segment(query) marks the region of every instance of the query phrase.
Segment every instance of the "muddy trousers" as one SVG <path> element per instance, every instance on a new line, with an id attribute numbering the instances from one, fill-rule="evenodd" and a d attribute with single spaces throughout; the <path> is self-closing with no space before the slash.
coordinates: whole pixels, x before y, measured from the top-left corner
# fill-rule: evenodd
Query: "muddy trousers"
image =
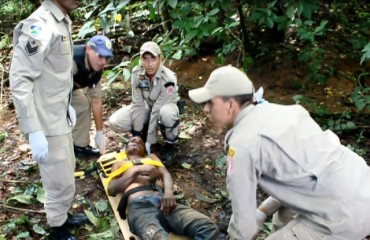
<path id="1" fill-rule="evenodd" d="M 219 232 L 217 225 L 207 216 L 179 203 L 169 216 L 165 216 L 161 210 L 160 212 L 160 199 L 151 199 L 159 196 L 146 195 L 133 200 L 128 205 L 128 221 L 131 232 L 137 235 L 141 240 L 153 240 L 151 239 L 166 240 L 170 238 L 168 232 L 172 232 L 178 235 L 186 236 L 196 240 L 213 240 L 217 239 Z"/>
<path id="2" fill-rule="evenodd" d="M 75 166 L 75 158 L 73 150 L 72 134 L 66 134 L 66 135 L 47 137 L 48 145 L 48 156 L 47 161 L 39 164 L 39 166 L 43 188 L 45 192 L 45 200 L 44 207 L 46 214 L 47 222 L 50 227 L 57 227 L 62 225 L 67 219 L 67 213 L 69 210 L 74 197 L 75 189 L 75 180 L 74 176 Z"/>
<path id="3" fill-rule="evenodd" d="M 73 129 L 72 136 L 73 134 L 73 141 L 75 145 L 81 147 L 85 147 L 90 144 L 90 139 L 91 117 L 91 100 L 89 96 L 81 89 L 77 89 L 73 91 L 71 105 L 75 109 L 76 113 L 76 124 Z"/>

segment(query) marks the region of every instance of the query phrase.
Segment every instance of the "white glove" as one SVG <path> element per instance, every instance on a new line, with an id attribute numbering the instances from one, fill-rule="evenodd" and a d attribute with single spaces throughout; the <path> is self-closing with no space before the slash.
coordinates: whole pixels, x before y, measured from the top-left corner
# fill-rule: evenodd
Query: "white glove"
<path id="1" fill-rule="evenodd" d="M 97 147 L 98 147 L 101 154 L 104 154 L 105 153 L 106 143 L 105 145 L 105 140 L 104 136 L 103 131 L 97 131 L 95 137 L 95 143 Z"/>
<path id="2" fill-rule="evenodd" d="M 68 113 L 70 124 L 73 128 L 75 126 L 76 122 L 76 112 L 74 108 L 70 105 L 68 107 Z"/>
<path id="3" fill-rule="evenodd" d="M 256 211 L 257 227 L 258 231 L 262 229 L 263 227 L 263 225 L 267 217 L 265 213 L 264 213 L 258 209 Z"/>
<path id="4" fill-rule="evenodd" d="M 48 153 L 48 143 L 46 138 L 42 130 L 38 130 L 40 131 L 34 132 L 29 134 L 29 142 L 31 149 L 32 153 L 32 157 L 36 162 L 40 163 L 45 162 L 47 161 Z"/>
<path id="5" fill-rule="evenodd" d="M 151 152 L 151 144 L 147 142 L 145 142 L 145 148 L 147 152 L 147 154 L 150 154 Z"/>

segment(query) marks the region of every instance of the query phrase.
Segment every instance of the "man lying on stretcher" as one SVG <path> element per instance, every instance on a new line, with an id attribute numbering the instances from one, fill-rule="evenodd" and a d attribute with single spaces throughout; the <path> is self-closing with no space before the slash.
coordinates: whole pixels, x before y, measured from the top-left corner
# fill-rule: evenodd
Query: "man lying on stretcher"
<path id="1" fill-rule="evenodd" d="M 178 235 L 182 235 L 187 236 L 193 239 L 217 239 L 219 232 L 217 225 L 208 217 L 188 207 L 181 204 L 177 204 L 173 191 L 173 181 L 169 173 L 156 155 L 152 154 L 145 158 L 144 143 L 140 137 L 132 137 L 126 146 L 127 161 L 117 162 L 112 166 L 112 172 L 120 169 L 125 164 L 134 162 L 134 166 L 130 167 L 121 174 L 111 180 L 108 185 L 108 195 L 113 196 L 119 193 L 124 193 L 121 200 L 118 208 L 121 218 L 126 219 L 126 212 L 130 231 L 141 239 L 169 239 L 168 232 L 172 232 Z M 149 159 L 154 160 L 152 164 Z"/>

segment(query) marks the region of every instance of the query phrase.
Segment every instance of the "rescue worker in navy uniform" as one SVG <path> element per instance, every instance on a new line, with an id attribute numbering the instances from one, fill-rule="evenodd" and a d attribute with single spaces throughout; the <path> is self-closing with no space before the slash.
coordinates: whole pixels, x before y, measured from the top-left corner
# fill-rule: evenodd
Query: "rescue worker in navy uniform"
<path id="1" fill-rule="evenodd" d="M 86 45 L 75 45 L 74 50 L 74 57 L 73 72 L 74 84 L 71 105 L 75 109 L 77 118 L 76 120 L 76 124 L 72 132 L 74 144 L 74 149 L 76 156 L 84 155 L 97 156 L 105 153 L 105 142 L 103 130 L 103 109 L 101 89 L 101 79 L 105 65 L 109 62 L 109 59 L 113 57 L 112 43 L 108 38 L 102 35 L 96 35 L 89 40 Z M 90 144 L 91 110 L 92 110 L 95 122 L 96 131 L 95 138 L 95 144 L 98 149 L 91 147 Z"/>
<path id="2" fill-rule="evenodd" d="M 363 158 L 341 144 L 339 138 L 330 130 L 323 131 L 317 123 L 310 117 L 309 112 L 299 105 L 286 106 L 272 103 L 258 104 L 255 100 L 253 84 L 245 73 L 232 66 L 223 66 L 212 72 L 204 87 L 189 91 L 189 96 L 194 102 L 205 103 L 203 110 L 216 127 L 225 127 L 229 130 L 225 137 L 225 148 L 227 155 L 227 188 L 230 196 L 233 213 L 230 220 L 228 231 L 231 239 L 252 239 L 258 230 L 259 219 L 256 209 L 257 183 L 270 197 L 259 207 L 260 211 L 265 209 L 267 214 L 282 209 L 293 209 L 294 215 L 280 229 L 269 236 L 266 240 L 315 240 L 319 239 L 338 240 L 361 240 L 370 233 L 370 170 Z"/>
<path id="3" fill-rule="evenodd" d="M 180 99 L 178 93 L 177 78 L 174 72 L 162 64 L 163 56 L 160 47 L 154 42 L 149 41 L 143 44 L 140 49 L 141 63 L 133 69 L 131 82 L 132 92 L 132 101 L 130 105 L 124 106 L 113 114 L 109 119 L 109 124 L 112 129 L 116 131 L 128 132 L 131 131 L 133 136 L 141 136 L 145 143 L 145 147 L 148 154 L 151 153 L 151 146 L 157 142 L 157 132 L 159 128 L 166 141 L 161 157 L 166 166 L 171 165 L 174 159 L 174 146 L 178 139 L 179 113 L 179 109 L 177 103 Z"/>
<path id="4" fill-rule="evenodd" d="M 73 49 L 73 44 L 71 36 L 71 22 L 68 13 L 78 7 L 80 1 L 70 0 L 45 0 L 39 8 L 26 19 L 21 21 L 14 29 L 13 42 L 13 53 L 9 75 L 10 81 L 10 87 L 21 130 L 28 140 L 31 148 L 32 156 L 38 165 L 45 194 L 44 206 L 47 222 L 50 227 L 50 238 L 60 240 L 71 240 L 76 239 L 69 233 L 69 228 L 79 226 L 86 223 L 87 217 L 80 214 L 77 219 L 68 213 L 74 198 L 75 188 L 74 172 L 75 168 L 75 159 L 71 131 L 72 125 L 67 116 L 68 109 L 70 109 L 69 114 L 73 115 L 72 108 L 68 108 L 73 85 L 72 77 Z"/>

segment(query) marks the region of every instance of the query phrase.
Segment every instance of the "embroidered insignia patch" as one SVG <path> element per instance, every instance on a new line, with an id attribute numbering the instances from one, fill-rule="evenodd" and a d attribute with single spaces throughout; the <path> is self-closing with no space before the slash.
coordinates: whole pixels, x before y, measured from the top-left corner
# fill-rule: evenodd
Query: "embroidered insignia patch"
<path id="1" fill-rule="evenodd" d="M 171 96 L 174 92 L 174 87 L 172 86 L 170 86 L 166 88 L 167 94 Z"/>
<path id="2" fill-rule="evenodd" d="M 175 83 L 173 82 L 168 82 L 163 85 L 167 88 L 166 89 L 168 95 L 172 95 L 174 93 L 175 89 Z"/>
<path id="3" fill-rule="evenodd" d="M 29 31 L 30 35 L 34 36 L 38 36 L 40 33 L 42 29 L 41 26 L 33 25 L 31 25 L 29 29 Z"/>
<path id="4" fill-rule="evenodd" d="M 145 76 L 144 75 L 140 75 L 139 78 L 139 80 L 144 80 L 145 78 Z"/>
<path id="5" fill-rule="evenodd" d="M 112 49 L 112 43 L 110 41 L 106 41 L 105 44 L 106 48 L 108 49 Z"/>
<path id="6" fill-rule="evenodd" d="M 232 172 L 233 168 L 233 159 L 236 153 L 236 151 L 233 147 L 229 147 L 227 155 L 227 175 L 228 175 Z"/>
<path id="7" fill-rule="evenodd" d="M 25 45 L 25 49 L 28 55 L 30 56 L 36 54 L 38 51 L 39 45 L 38 41 L 37 41 L 33 39 L 29 39 L 26 46 Z"/>

